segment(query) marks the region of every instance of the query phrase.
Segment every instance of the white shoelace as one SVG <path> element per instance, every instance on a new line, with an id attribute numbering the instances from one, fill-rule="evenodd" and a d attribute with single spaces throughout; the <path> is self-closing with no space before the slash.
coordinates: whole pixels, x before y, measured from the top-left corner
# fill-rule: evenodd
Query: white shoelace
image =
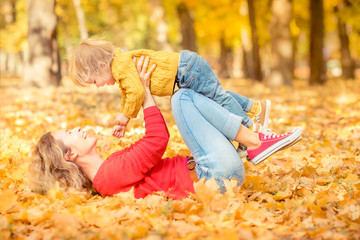
<path id="1" fill-rule="evenodd" d="M 276 134 L 276 133 L 271 131 L 271 129 L 266 129 L 265 132 L 262 133 L 266 136 L 264 136 L 264 140 L 269 139 L 281 137 L 286 135 L 289 133 L 280 134 Z"/>
<path id="2" fill-rule="evenodd" d="M 259 132 L 260 130 L 260 133 L 262 129 L 262 125 L 259 123 L 253 123 L 253 131 L 255 132 Z"/>

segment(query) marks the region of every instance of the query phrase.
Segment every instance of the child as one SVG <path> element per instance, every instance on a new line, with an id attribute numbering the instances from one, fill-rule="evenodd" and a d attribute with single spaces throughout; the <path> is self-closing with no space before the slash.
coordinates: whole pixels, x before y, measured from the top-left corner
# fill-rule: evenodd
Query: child
<path id="1" fill-rule="evenodd" d="M 199 93 L 200 93 L 213 100 L 234 114 L 242 118 L 242 124 L 256 132 L 263 131 L 267 128 L 271 104 L 269 100 L 258 101 L 254 101 L 245 97 L 232 92 L 228 92 L 223 89 L 217 77 L 206 60 L 197 54 L 188 50 L 184 50 L 179 53 L 171 52 L 157 51 L 142 49 L 131 51 L 123 52 L 105 40 L 85 39 L 76 47 L 70 59 L 69 66 L 69 74 L 76 85 L 83 86 L 90 84 L 94 84 L 98 87 L 118 83 L 122 93 L 121 106 L 121 113 L 117 115 L 114 122 L 118 126 L 114 126 L 113 135 L 117 137 L 123 137 L 126 126 L 130 118 L 135 118 L 140 110 L 144 97 L 144 89 L 134 65 L 139 57 L 138 68 L 144 63 L 144 56 L 146 56 L 145 63 L 152 65 L 151 70 L 156 67 L 155 71 L 152 73 L 150 87 L 151 93 L 157 96 L 172 96 L 176 83 L 179 88 L 190 88 Z M 246 112 L 254 115 L 254 119 L 250 119 Z"/>

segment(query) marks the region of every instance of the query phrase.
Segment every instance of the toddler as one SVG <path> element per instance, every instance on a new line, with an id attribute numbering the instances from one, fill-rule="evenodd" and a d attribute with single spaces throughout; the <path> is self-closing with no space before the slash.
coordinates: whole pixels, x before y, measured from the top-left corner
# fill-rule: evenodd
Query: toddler
<path id="1" fill-rule="evenodd" d="M 142 105 L 144 97 L 144 88 L 139 78 L 136 63 L 138 59 L 137 67 L 141 67 L 144 62 L 151 67 L 148 72 L 152 73 L 151 78 L 150 89 L 152 94 L 158 96 L 171 96 L 175 88 L 175 84 L 180 88 L 189 88 L 210 98 L 242 119 L 242 124 L 251 129 L 257 132 L 267 130 L 271 104 L 269 100 L 256 101 L 223 89 L 217 77 L 206 60 L 194 52 L 186 50 L 175 52 L 156 51 L 144 49 L 124 52 L 117 48 L 107 41 L 94 39 L 85 39 L 75 48 L 69 62 L 69 74 L 74 83 L 80 86 L 84 86 L 87 84 L 94 84 L 98 87 L 118 83 L 122 93 L 121 106 L 121 113 L 117 115 L 114 121 L 116 125 L 113 131 L 113 135 L 117 137 L 123 137 L 126 126 L 130 118 L 136 117 Z M 245 113 L 255 116 L 252 119 Z"/>

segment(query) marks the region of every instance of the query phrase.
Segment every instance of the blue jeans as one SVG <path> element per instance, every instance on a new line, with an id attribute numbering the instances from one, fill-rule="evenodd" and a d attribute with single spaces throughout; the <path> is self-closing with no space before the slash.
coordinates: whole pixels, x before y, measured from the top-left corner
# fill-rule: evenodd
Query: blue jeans
<path id="1" fill-rule="evenodd" d="M 180 57 L 176 81 L 179 88 L 189 88 L 213 100 L 231 112 L 241 117 L 242 117 L 242 124 L 248 127 L 252 126 L 253 122 L 245 112 L 249 112 L 254 101 L 245 97 L 232 92 L 226 92 L 222 87 L 216 75 L 212 70 L 207 60 L 195 53 L 187 50 L 180 51 Z"/>
<path id="2" fill-rule="evenodd" d="M 198 93 L 191 89 L 187 89 L 183 88 L 178 90 L 171 98 L 171 102 L 173 113 L 177 126 L 182 137 L 192 154 L 196 163 L 195 169 L 199 179 L 204 178 L 209 179 L 213 177 L 217 182 L 221 191 L 225 191 L 223 180 L 224 178 L 229 179 L 236 178 L 239 186 L 244 182 L 245 174 L 243 163 L 231 142 L 227 139 L 234 139 L 241 125 L 242 118 L 230 112 L 212 100 Z"/>

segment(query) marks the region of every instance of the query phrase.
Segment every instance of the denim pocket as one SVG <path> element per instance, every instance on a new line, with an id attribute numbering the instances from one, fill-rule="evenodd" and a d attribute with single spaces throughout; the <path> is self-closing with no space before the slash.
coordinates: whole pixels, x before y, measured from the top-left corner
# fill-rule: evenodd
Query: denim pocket
<path id="1" fill-rule="evenodd" d="M 198 76 L 194 74 L 189 74 L 191 75 L 185 75 L 184 77 L 184 81 L 180 81 L 179 84 L 181 88 L 190 88 L 196 90 L 197 88 L 196 83 L 197 83 L 199 78 Z"/>

